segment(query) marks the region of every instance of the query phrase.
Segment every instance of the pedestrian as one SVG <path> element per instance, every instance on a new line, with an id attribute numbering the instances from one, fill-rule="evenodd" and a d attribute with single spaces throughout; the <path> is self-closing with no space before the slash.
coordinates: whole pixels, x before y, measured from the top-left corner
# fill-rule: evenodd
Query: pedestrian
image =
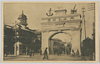
<path id="1" fill-rule="evenodd" d="M 61 57 L 62 52 L 61 47 L 59 51 L 61 52 L 59 52 Z"/>
<path id="2" fill-rule="evenodd" d="M 40 51 L 40 55 L 42 55 L 42 50 L 40 49 L 39 53 Z"/>
<path id="3" fill-rule="evenodd" d="M 47 48 L 47 46 L 44 52 L 44 55 L 43 60 L 46 59 L 48 59 Z"/>
<path id="4" fill-rule="evenodd" d="M 57 54 L 59 57 L 60 53 L 60 50 L 58 48 L 57 50 Z"/>
<path id="5" fill-rule="evenodd" d="M 75 57 L 75 53 L 73 49 L 72 52 L 72 56 Z"/>
<path id="6" fill-rule="evenodd" d="M 32 55 L 34 58 L 34 50 L 32 50 Z"/>
<path id="7" fill-rule="evenodd" d="M 76 56 L 79 56 L 79 50 L 77 48 Z"/>
<path id="8" fill-rule="evenodd" d="M 30 51 L 30 58 L 32 55 L 32 50 L 30 48 L 29 53 Z"/>
<path id="9" fill-rule="evenodd" d="M 68 56 L 68 46 L 66 49 L 66 50 Z"/>

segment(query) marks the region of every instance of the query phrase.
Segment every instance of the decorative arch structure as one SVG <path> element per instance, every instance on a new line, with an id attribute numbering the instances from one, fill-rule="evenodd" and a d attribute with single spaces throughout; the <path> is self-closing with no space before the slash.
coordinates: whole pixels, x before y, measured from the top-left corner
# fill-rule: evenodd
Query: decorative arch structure
<path id="1" fill-rule="evenodd" d="M 49 39 L 53 37 L 55 35 L 59 33 L 63 33 L 70 34 L 72 41 L 71 39 L 72 48 L 76 53 L 78 49 L 80 54 L 80 49 L 81 35 L 81 21 L 82 23 L 81 18 L 81 14 L 69 14 L 71 15 L 57 16 L 50 16 L 46 18 L 41 18 L 44 20 L 48 20 L 48 22 L 41 23 L 43 29 L 42 30 L 42 45 L 41 46 L 42 52 L 43 54 L 46 47 L 48 48 L 48 53 L 49 51 L 49 43 L 50 43 Z M 70 19 L 72 17 L 75 19 Z"/>

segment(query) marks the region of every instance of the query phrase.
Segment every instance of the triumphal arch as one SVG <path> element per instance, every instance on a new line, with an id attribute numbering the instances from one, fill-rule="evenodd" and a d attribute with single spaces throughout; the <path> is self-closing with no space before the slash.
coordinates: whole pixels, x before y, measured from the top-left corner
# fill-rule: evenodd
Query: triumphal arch
<path id="1" fill-rule="evenodd" d="M 43 22 L 41 23 L 42 27 L 42 45 L 41 46 L 42 52 L 43 54 L 46 47 L 48 48 L 48 53 L 50 49 L 52 52 L 53 50 L 53 45 L 51 41 L 49 40 L 55 35 L 61 33 L 68 34 L 71 38 L 70 37 L 70 42 L 72 45 L 72 51 L 73 49 L 75 53 L 78 49 L 80 54 L 80 49 L 81 35 L 81 21 L 82 23 L 81 18 L 81 14 L 80 14 L 76 12 L 70 13 L 72 14 L 67 14 L 67 10 L 65 9 L 57 10 L 53 11 L 55 12 L 55 14 L 51 13 L 51 9 L 50 8 L 49 13 L 46 13 L 47 17 L 46 18 L 42 18 Z M 50 48 L 51 46 L 51 50 Z"/>

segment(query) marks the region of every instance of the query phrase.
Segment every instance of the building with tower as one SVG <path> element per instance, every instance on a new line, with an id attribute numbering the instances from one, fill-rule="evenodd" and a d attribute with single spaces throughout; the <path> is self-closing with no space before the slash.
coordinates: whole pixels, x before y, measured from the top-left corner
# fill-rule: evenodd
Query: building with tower
<path id="1" fill-rule="evenodd" d="M 21 15 L 19 15 L 18 20 L 21 22 L 17 23 L 17 21 L 15 21 L 15 25 L 14 26 L 4 25 L 4 51 L 5 49 L 4 54 L 6 54 L 7 53 L 17 55 L 15 56 L 26 54 L 26 55 L 29 54 L 29 49 L 33 49 L 36 51 L 34 52 L 39 52 L 39 50 L 41 46 L 41 40 L 40 42 L 41 36 L 40 38 L 41 33 L 35 30 L 32 30 L 28 27 L 26 26 L 28 25 L 27 21 L 27 17 L 28 16 L 24 15 L 23 10 Z"/>

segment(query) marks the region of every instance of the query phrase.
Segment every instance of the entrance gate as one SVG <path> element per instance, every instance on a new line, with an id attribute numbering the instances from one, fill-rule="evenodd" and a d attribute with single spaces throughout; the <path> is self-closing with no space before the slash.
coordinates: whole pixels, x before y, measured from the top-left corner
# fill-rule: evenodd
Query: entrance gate
<path id="1" fill-rule="evenodd" d="M 42 18 L 42 20 L 47 20 L 47 22 L 45 22 L 41 23 L 42 27 L 43 27 L 42 32 L 42 45 L 41 50 L 42 48 L 42 54 L 43 54 L 46 47 L 48 48 L 48 52 L 49 54 L 49 50 L 50 40 L 49 39 L 53 36 L 58 33 L 66 33 L 70 34 L 72 38 L 71 42 L 72 46 L 72 51 L 73 49 L 75 53 L 76 53 L 78 49 L 80 54 L 80 49 L 81 35 L 81 14 L 76 14 L 78 13 L 75 14 L 68 14 L 70 15 L 66 14 L 68 15 L 64 14 L 64 16 L 62 13 L 62 16 L 49 16 L 45 18 Z M 66 12 L 64 10 L 60 10 L 63 11 L 58 13 Z"/>

